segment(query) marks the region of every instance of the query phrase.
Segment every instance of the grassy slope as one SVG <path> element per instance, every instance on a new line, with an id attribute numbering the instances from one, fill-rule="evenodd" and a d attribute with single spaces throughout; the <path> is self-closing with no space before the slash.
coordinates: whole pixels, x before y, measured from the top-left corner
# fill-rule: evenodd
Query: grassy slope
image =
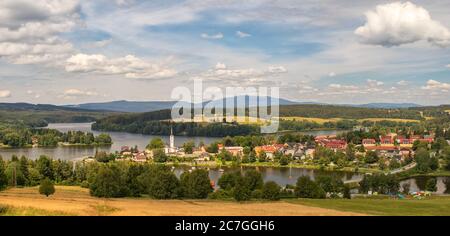
<path id="1" fill-rule="evenodd" d="M 405 199 L 401 200 L 397 199 L 370 199 L 360 198 L 348 200 L 349 199 L 328 199 L 324 200 L 312 199 L 302 199 L 288 200 L 288 202 L 298 204 L 344 211 L 358 212 L 363 214 L 376 215 L 403 216 L 438 216 L 443 215 L 450 216 L 450 197 L 439 197 L 435 196 L 430 198 L 421 200 L 411 199 Z"/>
<path id="2" fill-rule="evenodd" d="M 92 216 L 105 215 L 147 215 L 160 216 L 164 215 L 219 216 L 224 216 L 231 215 L 244 216 L 261 215 L 265 216 L 278 215 L 349 215 L 358 215 L 353 213 L 294 204 L 283 201 L 275 202 L 253 201 L 245 203 L 238 203 L 234 201 L 204 200 L 154 200 L 146 197 L 140 198 L 131 198 L 109 199 L 97 198 L 89 196 L 89 190 L 78 187 L 60 186 L 56 186 L 56 193 L 48 198 L 39 194 L 36 187 L 30 188 L 19 188 L 9 189 L 0 193 L 0 205 L 5 205 L 9 207 L 6 215 L 88 215 Z"/>

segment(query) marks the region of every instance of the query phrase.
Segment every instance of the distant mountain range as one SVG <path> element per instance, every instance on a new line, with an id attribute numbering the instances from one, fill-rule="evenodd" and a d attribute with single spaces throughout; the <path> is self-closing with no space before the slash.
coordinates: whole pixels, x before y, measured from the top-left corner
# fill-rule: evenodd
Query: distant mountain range
<path id="1" fill-rule="evenodd" d="M 119 111 L 117 112 L 148 112 L 166 109 L 170 109 L 178 102 L 174 101 L 131 101 L 121 100 L 119 101 L 115 101 L 99 103 L 87 103 L 75 105 L 65 105 L 65 107 L 72 108 L 92 110 Z M 304 103 L 296 102 L 285 99 L 279 99 L 279 104 L 282 105 L 308 104 L 313 104 L 311 103 Z M 230 101 L 234 98 L 224 98 L 223 101 L 219 100 L 213 102 L 219 105 L 222 101 L 223 105 Z M 256 107 L 257 103 L 251 103 L 248 101 L 255 101 L 246 96 L 245 99 L 246 103 Z M 242 97 L 236 97 L 235 100 Z M 269 101 L 274 98 L 268 98 Z M 203 104 L 209 103 L 208 101 Z"/>
<path id="2" fill-rule="evenodd" d="M 75 105 L 65 105 L 65 107 L 86 110 L 101 110 L 106 111 L 129 112 L 148 112 L 166 109 L 171 109 L 173 105 L 177 103 L 176 101 L 133 101 L 119 100 L 121 101 L 116 101 L 96 103 L 87 103 Z M 366 104 L 344 104 L 341 106 L 348 106 L 368 108 L 375 108 L 396 109 L 401 108 L 420 107 L 422 106 L 417 104 L 411 103 L 370 103 Z M 319 105 L 330 105 L 323 103 L 305 102 L 301 102 L 293 101 L 285 99 L 279 99 L 279 104 L 282 105 L 316 104 Z M 248 101 L 256 101 L 247 96 L 245 96 L 246 103 L 256 107 L 257 103 L 251 103 Z M 232 98 L 226 98 L 222 101 L 214 101 L 220 104 L 221 102 L 224 104 L 227 102 L 231 102 Z"/>

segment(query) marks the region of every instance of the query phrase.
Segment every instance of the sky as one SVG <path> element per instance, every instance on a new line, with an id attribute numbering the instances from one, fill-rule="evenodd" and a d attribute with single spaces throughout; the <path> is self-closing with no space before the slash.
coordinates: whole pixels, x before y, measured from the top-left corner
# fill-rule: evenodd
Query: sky
<path id="1" fill-rule="evenodd" d="M 131 0 L 1 0 L 0 5 L 0 102 L 19 102 L 61 104 L 73 104 L 121 100 L 143 101 L 160 100 L 174 100 L 171 96 L 173 88 L 183 86 L 191 89 L 194 79 L 202 79 L 205 87 L 280 87 L 280 97 L 296 101 L 342 104 L 358 104 L 375 102 L 414 103 L 425 105 L 450 104 L 450 0 L 383 1 L 371 0 L 350 1 L 310 0 L 250 0 L 246 1 L 218 0 L 178 1 L 164 0 L 147 1 Z"/>

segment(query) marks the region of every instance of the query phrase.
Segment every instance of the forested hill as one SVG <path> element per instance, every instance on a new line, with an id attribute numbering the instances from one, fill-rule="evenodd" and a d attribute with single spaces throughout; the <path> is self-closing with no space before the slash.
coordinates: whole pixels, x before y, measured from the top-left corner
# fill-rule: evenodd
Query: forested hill
<path id="1" fill-rule="evenodd" d="M 42 104 L 16 103 L 0 103 L 0 122 L 4 123 L 21 124 L 38 127 L 46 126 L 49 123 L 83 122 L 92 122 L 98 119 L 117 114 L 117 112 L 88 110 L 84 109 L 63 107 L 54 105 Z"/>
<path id="2" fill-rule="evenodd" d="M 178 135 L 222 136 L 233 135 L 241 135 L 257 133 L 259 130 L 256 125 L 248 124 L 226 123 L 204 123 L 202 124 L 190 122 L 171 124 L 167 121 L 171 118 L 171 110 L 161 110 L 152 112 L 115 115 L 100 119 L 92 126 L 94 130 L 109 131 L 122 131 L 134 133 L 138 133 L 158 135 L 165 135 L 169 134 L 170 126 L 174 126 L 174 132 Z M 416 109 L 379 109 L 344 106 L 301 104 L 303 105 L 288 105 L 280 106 L 280 117 L 333 118 L 340 118 L 344 120 L 335 122 L 331 121 L 324 124 L 319 124 L 312 121 L 304 121 L 298 118 L 299 122 L 293 121 L 282 121 L 282 127 L 288 130 L 305 130 L 327 128 L 348 129 L 358 124 L 357 120 L 369 118 L 395 119 L 424 120 L 420 110 Z"/>
<path id="3" fill-rule="evenodd" d="M 423 118 L 420 112 L 422 108 L 412 109 L 414 108 L 392 109 L 372 108 L 368 108 L 348 106 L 326 105 L 310 105 L 307 104 L 303 105 L 296 105 L 280 106 L 280 117 L 300 117 L 323 118 L 334 118 L 353 119 L 376 118 L 388 118 L 409 119 L 422 120 Z"/>

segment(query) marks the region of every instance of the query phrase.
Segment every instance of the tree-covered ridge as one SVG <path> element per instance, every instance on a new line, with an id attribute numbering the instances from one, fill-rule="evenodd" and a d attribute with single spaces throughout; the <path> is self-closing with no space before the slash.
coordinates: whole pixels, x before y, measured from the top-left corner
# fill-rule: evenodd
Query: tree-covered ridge
<path id="1" fill-rule="evenodd" d="M 97 136 L 90 132 L 70 131 L 64 133 L 54 129 L 48 129 L 30 128 L 23 126 L 0 125 L 0 142 L 3 146 L 16 148 L 19 147 L 36 146 L 49 147 L 56 146 L 60 143 L 68 145 L 108 145 L 112 143 L 111 137 L 107 134 L 100 134 Z"/>
<path id="2" fill-rule="evenodd" d="M 45 127 L 49 123 L 60 123 L 83 122 L 93 122 L 100 118 L 106 117 L 113 114 L 117 114 L 117 112 L 103 111 L 96 111 L 83 109 L 63 107 L 59 106 L 42 104 L 37 104 L 37 105 L 25 103 L 0 103 L 0 120 L 2 123 L 17 124 L 21 124 L 34 127 Z"/>
<path id="3" fill-rule="evenodd" d="M 332 118 L 355 119 L 375 118 L 398 119 L 407 119 L 422 120 L 423 118 L 420 113 L 419 109 L 391 109 L 371 108 L 353 107 L 347 106 L 327 105 L 323 105 L 306 104 L 302 105 L 292 105 L 280 106 L 280 117 L 301 117 L 324 118 Z"/>

